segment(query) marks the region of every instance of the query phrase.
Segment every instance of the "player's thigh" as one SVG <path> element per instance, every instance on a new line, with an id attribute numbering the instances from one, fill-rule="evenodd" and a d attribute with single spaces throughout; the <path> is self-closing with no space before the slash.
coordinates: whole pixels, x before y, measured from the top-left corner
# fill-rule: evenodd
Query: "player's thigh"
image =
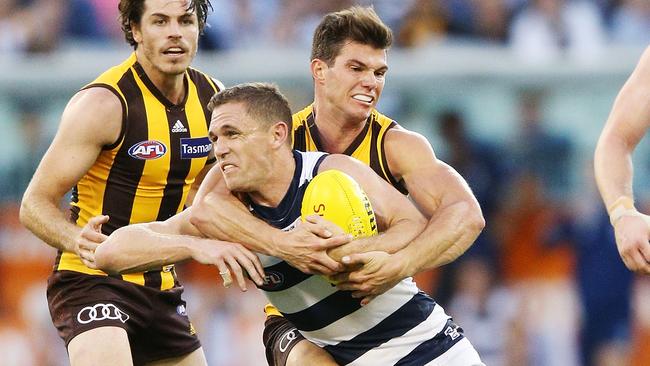
<path id="1" fill-rule="evenodd" d="M 331 366 L 339 366 L 328 352 L 305 339 L 300 341 L 291 349 L 286 362 L 286 366 L 301 366 L 308 365 Z"/>
<path id="2" fill-rule="evenodd" d="M 95 328 L 81 333 L 71 340 L 68 345 L 68 352 L 71 366 L 133 366 L 130 346 L 128 336 L 125 330 L 119 327 L 109 326 Z"/>
<path id="3" fill-rule="evenodd" d="M 202 347 L 182 356 L 160 360 L 152 362 L 145 364 L 148 366 L 206 366 L 207 362 Z"/>

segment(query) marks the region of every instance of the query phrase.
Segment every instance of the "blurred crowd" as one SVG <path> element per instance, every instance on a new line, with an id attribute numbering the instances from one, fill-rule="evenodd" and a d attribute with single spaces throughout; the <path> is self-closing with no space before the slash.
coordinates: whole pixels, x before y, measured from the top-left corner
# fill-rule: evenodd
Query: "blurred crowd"
<path id="1" fill-rule="evenodd" d="M 323 14 L 355 4 L 373 5 L 380 16 L 394 30 L 397 47 L 418 47 L 441 42 L 463 42 L 510 45 L 524 57 L 537 61 L 552 59 L 566 50 L 578 57 L 588 57 L 608 43 L 645 45 L 650 42 L 650 2 L 642 0 L 368 0 L 211 0 L 214 10 L 209 19 L 202 47 L 206 49 L 217 50 L 257 47 L 309 47 L 312 31 Z M 3 0 L 0 4 L 0 50 L 6 53 L 50 52 L 63 47 L 83 45 L 98 46 L 111 42 L 121 42 L 122 36 L 118 23 L 117 0 Z"/>
<path id="2" fill-rule="evenodd" d="M 650 291 L 648 279 L 634 277 L 619 260 L 609 220 L 596 192 L 589 163 L 575 171 L 578 150 L 574 140 L 549 126 L 547 91 L 542 88 L 518 89 L 514 136 L 506 140 L 489 140 L 472 129 L 464 109 L 450 106 L 429 116 L 424 133 L 435 138 L 434 148 L 441 159 L 455 167 L 468 182 L 480 203 L 488 226 L 468 252 L 457 261 L 438 270 L 419 275 L 417 280 L 463 327 L 487 365 L 571 366 L 576 365 L 650 365 L 650 357 L 642 346 L 650 344 L 650 310 L 646 304 Z M 212 0 L 214 9 L 201 44 L 204 49 L 219 51 L 239 48 L 284 46 L 308 49 L 312 31 L 322 14 L 356 3 L 371 4 L 396 33 L 397 48 L 430 46 L 441 42 L 508 45 L 530 62 L 544 62 L 568 54 L 580 58 L 600 53 L 605 45 L 614 43 L 644 46 L 650 43 L 650 0 L 400 0 L 355 1 L 339 0 Z M 65 365 L 65 351 L 50 322 L 44 293 L 55 252 L 22 228 L 17 218 L 19 199 L 52 136 L 45 111 L 34 105 L 18 105 L 15 123 L 21 149 L 10 163 L 0 164 L 0 350 L 6 365 Z M 0 52 L 17 55 L 53 52 L 68 47 L 102 47 L 107 43 L 124 44 L 117 20 L 117 0 L 0 0 Z M 264 300 L 258 291 L 225 290 L 220 287 L 216 269 L 185 262 L 178 271 L 187 289 L 189 314 L 195 322 L 211 366 L 245 366 L 265 364 L 261 342 Z"/>

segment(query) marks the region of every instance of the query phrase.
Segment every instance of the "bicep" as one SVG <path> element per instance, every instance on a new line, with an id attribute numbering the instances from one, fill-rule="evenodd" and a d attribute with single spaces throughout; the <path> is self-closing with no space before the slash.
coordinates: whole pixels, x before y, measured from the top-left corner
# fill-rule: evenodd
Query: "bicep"
<path id="1" fill-rule="evenodd" d="M 643 137 L 647 129 L 650 125 L 650 47 L 645 53 L 638 65 L 624 85 L 616 98 L 614 105 L 610 114 L 603 135 L 621 139 L 623 143 L 629 146 L 635 146 Z"/>
<path id="2" fill-rule="evenodd" d="M 115 141 L 119 135 L 121 127 L 122 113 L 121 104 L 113 94 L 109 96 L 112 100 L 103 101 L 109 91 L 105 90 L 101 92 L 93 91 L 92 96 L 85 90 L 73 97 L 63 113 L 59 127 L 53 141 L 45 154 L 34 175 L 30 184 L 29 190 L 38 192 L 54 199 L 58 199 L 70 189 L 88 170 L 96 160 L 103 147 Z"/>
<path id="3" fill-rule="evenodd" d="M 391 171 L 397 173 L 406 186 L 412 200 L 425 216 L 432 217 L 438 209 L 460 202 L 465 201 L 478 208 L 478 204 L 466 182 L 455 169 L 437 158 L 431 146 L 423 136 L 410 132 L 400 131 L 398 135 L 393 135 L 393 139 L 389 141 L 387 156 Z"/>

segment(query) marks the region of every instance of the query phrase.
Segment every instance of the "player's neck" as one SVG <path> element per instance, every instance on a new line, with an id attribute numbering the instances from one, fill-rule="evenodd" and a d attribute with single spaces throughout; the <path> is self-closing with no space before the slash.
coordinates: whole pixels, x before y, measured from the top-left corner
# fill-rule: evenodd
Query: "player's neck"
<path id="1" fill-rule="evenodd" d="M 145 58 L 138 58 L 138 61 L 142 67 L 147 76 L 162 95 L 168 100 L 174 104 L 179 104 L 183 101 L 185 96 L 184 73 L 178 74 L 179 75 L 166 74 L 162 72 L 149 61 Z"/>
<path id="2" fill-rule="evenodd" d="M 288 149 L 283 149 L 278 156 L 268 159 L 272 163 L 272 167 L 269 171 L 269 176 L 261 182 L 258 190 L 248 194 L 252 201 L 259 205 L 269 207 L 277 207 L 285 196 L 289 189 L 292 182 L 296 166 L 292 151 Z"/>
<path id="3" fill-rule="evenodd" d="M 365 127 L 366 119 L 350 119 L 340 118 L 345 114 L 340 109 L 329 107 L 325 104 L 318 105 L 314 102 L 315 123 L 318 129 L 323 150 L 329 153 L 343 153 L 357 137 L 361 130 Z"/>

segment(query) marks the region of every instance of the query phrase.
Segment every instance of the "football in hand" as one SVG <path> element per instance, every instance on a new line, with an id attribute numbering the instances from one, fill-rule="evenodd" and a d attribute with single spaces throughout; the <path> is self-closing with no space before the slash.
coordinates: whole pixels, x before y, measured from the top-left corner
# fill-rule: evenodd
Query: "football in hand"
<path id="1" fill-rule="evenodd" d="M 301 209 L 301 215 L 303 222 L 308 215 L 317 214 L 340 227 L 344 232 L 352 234 L 354 238 L 372 236 L 378 233 L 375 215 L 368 197 L 355 180 L 347 174 L 337 170 L 327 170 L 316 175 L 307 186 L 303 199 Z"/>

